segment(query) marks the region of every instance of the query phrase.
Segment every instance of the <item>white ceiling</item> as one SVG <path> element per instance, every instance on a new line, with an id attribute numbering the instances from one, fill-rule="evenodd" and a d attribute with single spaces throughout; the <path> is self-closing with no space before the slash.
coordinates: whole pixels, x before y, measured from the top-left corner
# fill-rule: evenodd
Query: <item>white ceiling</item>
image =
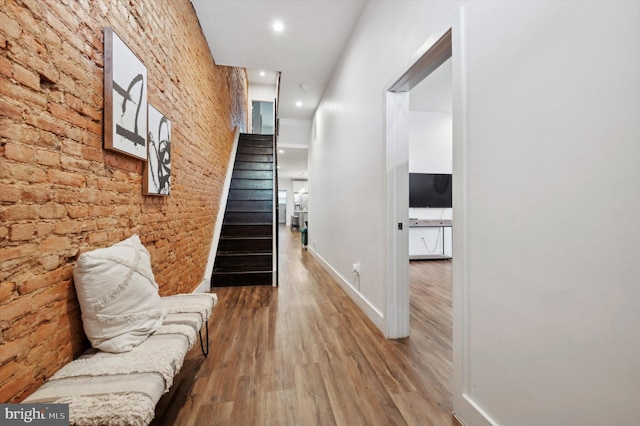
<path id="1" fill-rule="evenodd" d="M 311 120 L 316 107 L 364 6 L 364 0 L 191 0 L 215 61 L 219 65 L 247 67 L 249 82 L 272 83 L 275 79 L 275 72 L 281 71 L 279 118 Z M 276 20 L 284 23 L 284 31 L 277 33 L 271 27 Z M 258 75 L 259 70 L 270 71 L 264 78 Z M 296 101 L 302 101 L 302 107 L 296 107 Z M 307 86 L 305 91 L 300 85 Z"/>
<path id="2" fill-rule="evenodd" d="M 308 164 L 307 160 L 308 154 L 308 149 L 304 148 L 298 148 L 284 147 L 279 149 L 278 156 L 278 177 L 286 179 L 307 179 L 308 175 Z"/>
<path id="3" fill-rule="evenodd" d="M 314 112 L 364 7 L 366 0 L 191 0 L 215 62 L 219 65 L 235 66 L 247 68 L 249 83 L 275 84 L 277 72 L 281 71 L 279 119 L 312 120 Z M 451 111 L 451 61 L 446 62 L 410 92 L 411 110 L 428 111 Z M 279 177 L 307 179 L 307 148 L 284 148 L 285 153 L 278 153 Z M 284 31 L 277 33 L 271 27 L 276 20 L 284 23 Z M 296 101 L 302 101 L 302 107 L 296 107 Z"/>

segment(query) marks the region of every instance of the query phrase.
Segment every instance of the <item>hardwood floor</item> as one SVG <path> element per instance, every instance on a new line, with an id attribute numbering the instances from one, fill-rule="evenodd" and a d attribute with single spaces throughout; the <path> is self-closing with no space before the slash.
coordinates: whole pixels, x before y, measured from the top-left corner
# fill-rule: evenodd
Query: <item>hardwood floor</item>
<path id="1" fill-rule="evenodd" d="M 206 359 L 197 347 L 190 352 L 170 394 L 164 396 L 157 407 L 154 425 L 458 425 L 452 418 L 452 372 L 451 261 L 430 261 L 412 262 L 410 266 L 411 298 L 411 337 L 399 340 L 386 340 L 330 277 L 300 245 L 300 234 L 280 228 L 280 288 L 263 286 L 214 288 L 220 299 L 209 324 L 211 347 Z"/>

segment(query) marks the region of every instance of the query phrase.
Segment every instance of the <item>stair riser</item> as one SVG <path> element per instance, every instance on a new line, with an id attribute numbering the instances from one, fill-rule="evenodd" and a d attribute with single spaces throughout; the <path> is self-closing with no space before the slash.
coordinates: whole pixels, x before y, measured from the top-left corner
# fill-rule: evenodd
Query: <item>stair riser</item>
<path id="1" fill-rule="evenodd" d="M 249 252 L 258 253 L 271 253 L 273 249 L 273 243 L 271 239 L 254 239 L 230 240 L 220 239 L 218 247 L 218 252 L 225 253 L 245 253 Z"/>
<path id="2" fill-rule="evenodd" d="M 273 156 L 271 155 L 263 155 L 243 154 L 237 154 L 236 157 L 236 161 L 245 162 L 253 162 L 272 163 L 273 161 Z"/>
<path id="3" fill-rule="evenodd" d="M 231 212 L 252 211 L 256 211 L 271 212 L 273 208 L 273 201 L 271 200 L 254 201 L 236 200 L 228 200 L 227 202 L 226 211 Z"/>
<path id="4" fill-rule="evenodd" d="M 250 270 L 256 271 L 265 270 L 270 270 L 272 267 L 272 257 L 269 253 L 268 255 L 232 256 L 217 256 L 215 264 L 216 269 L 220 268 L 236 270 L 239 272 Z"/>
<path id="5" fill-rule="evenodd" d="M 234 170 L 232 174 L 232 179 L 238 178 L 243 179 L 273 179 L 273 171 L 246 170 Z"/>
<path id="6" fill-rule="evenodd" d="M 265 147 L 245 146 L 239 146 L 237 152 L 238 154 L 259 155 L 273 155 L 273 148 L 271 147 Z"/>
<path id="7" fill-rule="evenodd" d="M 248 170 L 265 171 L 273 171 L 273 163 L 266 163 L 244 162 L 240 162 L 236 161 L 234 165 L 234 171 Z M 273 174 L 271 173 L 267 178 L 272 179 Z"/>
<path id="8" fill-rule="evenodd" d="M 257 140 L 241 139 L 240 141 L 239 139 L 238 147 L 247 148 L 253 147 L 258 148 L 273 148 L 273 144 L 272 140 Z"/>
<path id="9" fill-rule="evenodd" d="M 272 273 L 264 273 L 256 274 L 235 274 L 213 275 L 211 284 L 215 287 L 250 285 L 272 285 Z"/>
<path id="10" fill-rule="evenodd" d="M 236 223 L 251 224 L 261 224 L 272 223 L 273 219 L 273 214 L 270 212 L 263 213 L 257 212 L 249 212 L 251 213 L 243 212 L 229 212 L 227 211 L 224 216 L 224 224 Z"/>
<path id="11" fill-rule="evenodd" d="M 273 200 L 273 190 L 250 190 L 232 189 L 229 191 L 228 198 L 230 200 Z"/>
<path id="12" fill-rule="evenodd" d="M 266 134 L 246 133 L 241 133 L 240 136 L 240 140 L 244 141 L 249 140 L 271 141 L 273 141 L 273 135 L 271 134 Z"/>
<path id="13" fill-rule="evenodd" d="M 232 189 L 265 189 L 272 190 L 274 184 L 272 179 L 243 179 L 237 178 L 231 180 L 230 187 Z"/>
<path id="14" fill-rule="evenodd" d="M 238 225 L 228 224 L 222 226 L 221 237 L 237 237 L 241 236 L 252 237 L 272 237 L 273 229 L 272 224 L 266 225 Z"/>

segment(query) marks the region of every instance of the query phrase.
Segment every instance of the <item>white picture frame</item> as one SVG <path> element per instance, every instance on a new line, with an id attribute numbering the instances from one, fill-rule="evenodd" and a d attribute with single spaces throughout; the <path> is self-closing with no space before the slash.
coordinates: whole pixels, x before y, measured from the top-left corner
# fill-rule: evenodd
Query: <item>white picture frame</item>
<path id="1" fill-rule="evenodd" d="M 147 163 L 144 168 L 143 179 L 143 193 L 147 195 L 160 195 L 166 196 L 170 195 L 171 177 L 171 121 L 154 107 L 148 104 L 148 146 Z"/>
<path id="2" fill-rule="evenodd" d="M 111 150 L 143 160 L 147 160 L 147 69 L 142 62 L 109 26 L 104 31 L 104 148 Z"/>

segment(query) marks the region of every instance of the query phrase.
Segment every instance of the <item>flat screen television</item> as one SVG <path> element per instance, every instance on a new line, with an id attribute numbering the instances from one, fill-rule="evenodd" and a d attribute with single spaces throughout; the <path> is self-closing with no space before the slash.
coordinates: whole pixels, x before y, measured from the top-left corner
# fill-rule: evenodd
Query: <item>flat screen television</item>
<path id="1" fill-rule="evenodd" d="M 409 207 L 424 208 L 452 208 L 452 174 L 437 174 L 415 173 L 409 173 Z"/>

